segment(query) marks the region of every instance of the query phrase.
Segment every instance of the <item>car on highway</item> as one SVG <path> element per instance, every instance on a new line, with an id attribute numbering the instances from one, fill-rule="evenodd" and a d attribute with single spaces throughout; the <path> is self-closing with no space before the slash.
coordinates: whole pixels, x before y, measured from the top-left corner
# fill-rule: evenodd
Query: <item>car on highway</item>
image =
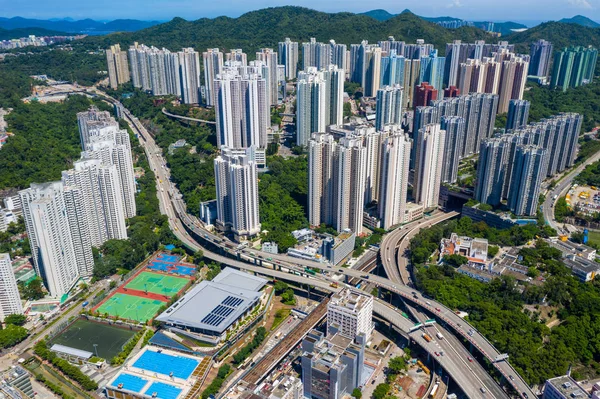
<path id="1" fill-rule="evenodd" d="M 527 399 L 528 398 L 528 394 L 526 392 L 522 392 L 523 397 Z"/>
<path id="2" fill-rule="evenodd" d="M 439 357 L 440 355 L 437 351 L 433 353 L 435 354 L 435 355 Z"/>
<path id="3" fill-rule="evenodd" d="M 473 359 L 471 357 L 467 357 L 467 359 L 469 362 L 473 362 Z"/>
<path id="4" fill-rule="evenodd" d="M 514 379 L 513 375 L 509 375 L 509 378 L 512 382 Z"/>
<path id="5" fill-rule="evenodd" d="M 441 312 L 441 309 L 438 307 L 436 307 L 435 310 L 439 312 Z"/>

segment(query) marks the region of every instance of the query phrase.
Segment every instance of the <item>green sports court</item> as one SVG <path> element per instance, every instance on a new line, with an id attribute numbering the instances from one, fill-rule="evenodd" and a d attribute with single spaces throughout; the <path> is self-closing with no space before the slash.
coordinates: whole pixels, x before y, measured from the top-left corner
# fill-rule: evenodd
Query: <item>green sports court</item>
<path id="1" fill-rule="evenodd" d="M 186 278 L 163 274 L 159 274 L 147 271 L 143 271 L 132 279 L 130 282 L 125 285 L 125 288 L 139 291 L 168 296 L 170 298 L 177 294 L 190 280 Z"/>
<path id="2" fill-rule="evenodd" d="M 96 310 L 98 312 L 102 315 L 106 313 L 111 316 L 131 320 L 135 320 L 141 322 L 145 322 L 152 319 L 161 307 L 167 303 L 156 299 L 145 298 L 138 296 L 124 294 L 122 293 L 116 292 L 102 303 Z"/>

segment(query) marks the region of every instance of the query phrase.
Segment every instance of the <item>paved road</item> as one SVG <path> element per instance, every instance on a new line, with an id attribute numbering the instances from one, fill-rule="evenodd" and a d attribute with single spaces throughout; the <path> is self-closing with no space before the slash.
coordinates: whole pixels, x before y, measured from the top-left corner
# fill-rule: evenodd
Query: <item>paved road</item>
<path id="1" fill-rule="evenodd" d="M 554 206 L 558 198 L 565 194 L 565 193 L 571 185 L 574 179 L 586 166 L 600 160 L 600 152 L 597 152 L 576 168 L 570 172 L 551 190 L 547 193 L 546 198 L 542 206 L 542 211 L 546 224 L 560 232 L 561 229 L 554 219 Z"/>
<path id="2" fill-rule="evenodd" d="M 177 212 L 190 228 L 214 243 L 222 243 L 221 238 L 202 230 L 197 220 L 185 213 L 185 209 L 175 210 L 173 204 L 179 204 L 180 208 L 185 206 L 178 197 L 177 192 L 168 180 L 169 174 L 162 157 L 162 152 L 148 133 L 135 117 L 130 114 L 128 110 L 123 109 L 126 119 L 135 131 L 139 132 L 140 142 L 148 156 L 150 165 L 155 172 L 157 177 L 158 194 L 161 205 L 161 211 L 169 217 L 169 223 L 176 236 L 189 248 L 195 250 L 202 249 L 207 258 L 230 265 L 247 270 L 305 284 L 309 284 L 326 289 L 329 285 L 326 279 L 292 275 L 285 273 L 250 265 L 208 251 L 196 242 L 187 232 L 177 214 Z M 335 271 L 350 277 L 361 278 L 396 293 L 409 301 L 421 306 L 443 320 L 469 341 L 489 358 L 493 360 L 499 353 L 486 339 L 468 325 L 452 311 L 433 301 L 425 301 L 420 298 L 413 298 L 412 290 L 408 287 L 393 282 L 388 279 L 372 275 L 362 275 L 360 271 L 346 268 Z M 276 267 L 281 267 L 298 271 L 303 267 L 311 267 L 321 269 L 325 273 L 333 271 L 330 266 L 316 262 L 293 258 L 283 255 L 275 255 L 253 250 L 257 255 L 253 256 L 256 261 L 272 257 Z M 470 373 L 457 365 L 453 370 L 457 373 Z M 393 315 L 389 315 L 392 322 L 402 316 L 398 311 Z M 500 362 L 508 365 L 510 374 L 518 375 L 506 362 Z M 250 258 L 249 250 L 241 252 L 245 258 Z M 461 389 L 468 391 L 472 390 L 469 383 Z M 175 197 L 172 202 L 169 197 L 170 189 Z M 468 335 L 470 328 L 475 332 L 472 336 Z M 416 341 L 423 345 L 417 337 Z M 524 389 L 531 390 L 525 385 Z"/>

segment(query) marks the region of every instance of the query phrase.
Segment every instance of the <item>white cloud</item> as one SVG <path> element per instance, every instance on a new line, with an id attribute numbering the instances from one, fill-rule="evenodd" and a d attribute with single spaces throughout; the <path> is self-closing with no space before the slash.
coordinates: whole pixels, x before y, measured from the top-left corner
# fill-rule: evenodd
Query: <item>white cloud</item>
<path id="1" fill-rule="evenodd" d="M 568 0 L 568 3 L 576 7 L 586 9 L 591 9 L 593 8 L 589 1 L 587 0 Z"/>
<path id="2" fill-rule="evenodd" d="M 457 8 L 462 7 L 462 4 L 460 0 L 451 0 L 451 1 L 447 6 L 447 8 Z M 579 0 L 582 1 L 587 1 L 585 0 Z M 572 0 L 568 0 L 570 1 Z"/>

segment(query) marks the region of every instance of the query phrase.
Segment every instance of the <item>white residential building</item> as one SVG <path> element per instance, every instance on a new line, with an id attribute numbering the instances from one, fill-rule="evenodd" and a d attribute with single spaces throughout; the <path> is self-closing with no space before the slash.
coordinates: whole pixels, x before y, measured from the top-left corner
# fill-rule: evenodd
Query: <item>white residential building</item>
<path id="1" fill-rule="evenodd" d="M 328 335 L 332 335 L 333 329 L 337 329 L 337 333 L 348 338 L 353 339 L 360 334 L 364 334 L 367 342 L 374 328 L 372 319 L 373 309 L 373 297 L 370 295 L 361 291 L 350 289 L 345 289 L 333 295 L 327 307 L 327 321 Z"/>
<path id="2" fill-rule="evenodd" d="M 298 77 L 296 110 L 297 144 L 301 146 L 307 146 L 312 133 L 325 132 L 326 127 L 330 125 L 341 125 L 343 121 L 343 89 L 345 72 L 334 65 L 330 65 L 325 69 L 320 71 L 313 67 L 309 67 L 306 71 L 300 72 Z"/>
<path id="3" fill-rule="evenodd" d="M 416 154 L 414 194 L 416 202 L 422 204 L 425 209 L 434 208 L 438 206 L 439 195 L 442 173 L 445 144 L 445 138 L 446 132 L 440 128 L 440 124 L 428 124 L 419 130 Z"/>
<path id="4" fill-rule="evenodd" d="M 51 296 L 60 297 L 71 289 L 79 277 L 78 260 L 75 255 L 67 207 L 65 203 L 63 184 L 59 181 L 40 184 L 31 184 L 31 188 L 20 191 L 25 223 L 30 242 L 36 272 L 42 279 Z"/>
<path id="5" fill-rule="evenodd" d="M 245 148 L 252 146 L 267 148 L 267 131 L 270 121 L 269 108 L 267 98 L 267 83 L 265 79 L 256 73 L 247 73 L 241 74 L 237 67 L 226 67 L 222 73 L 217 76 L 214 82 L 214 100 L 217 131 L 217 141 L 218 147 Z"/>
<path id="6" fill-rule="evenodd" d="M 256 52 L 256 60 L 261 61 L 268 67 L 268 76 L 263 76 L 267 82 L 267 98 L 269 102 L 269 106 L 273 106 L 278 104 L 279 100 L 280 80 L 279 82 L 277 74 L 278 64 L 278 56 L 277 52 L 270 48 L 263 48 L 260 52 Z"/>
<path id="7" fill-rule="evenodd" d="M 309 176 L 308 183 L 308 188 L 309 224 L 312 226 L 319 226 L 323 223 L 327 225 L 333 225 L 337 215 L 335 210 L 337 205 L 335 201 L 336 196 L 335 181 L 334 173 L 337 169 L 335 161 L 337 144 L 332 135 L 324 133 L 314 133 L 308 144 L 308 172 Z"/>
<path id="8" fill-rule="evenodd" d="M 14 274 L 10 257 L 10 255 L 6 253 L 0 253 L 0 322 L 3 322 L 8 315 L 15 314 L 23 314 L 23 310 L 17 284 Z"/>
<path id="9" fill-rule="evenodd" d="M 378 207 L 383 229 L 389 229 L 393 226 L 403 223 L 406 210 L 410 155 L 411 151 L 411 142 L 407 135 L 398 133 L 384 139 L 381 150 L 381 180 Z"/>
<path id="10" fill-rule="evenodd" d="M 110 45 L 110 48 L 106 50 L 106 54 L 109 78 L 109 84 L 112 89 L 117 89 L 118 85 L 128 82 L 130 78 L 126 51 L 121 51 L 120 44 Z"/>
<path id="11" fill-rule="evenodd" d="M 188 104 L 200 104 L 201 100 L 200 87 L 200 68 L 199 53 L 192 48 L 185 48 L 178 52 L 178 60 L 180 69 L 181 89 L 181 95 L 183 103 Z M 222 52 L 221 55 L 221 62 L 222 60 Z"/>
<path id="12" fill-rule="evenodd" d="M 220 74 L 223 68 L 223 53 L 217 48 L 212 48 L 203 53 L 204 78 L 205 94 L 204 103 L 209 106 L 214 106 L 214 98 L 215 94 L 214 89 L 214 82 L 217 75 Z"/>
<path id="13" fill-rule="evenodd" d="M 278 46 L 279 64 L 284 65 L 285 69 L 285 75 L 287 80 L 294 80 L 297 76 L 298 52 L 298 42 L 292 42 L 289 38 L 285 38 L 285 42 L 279 42 Z"/>
<path id="14" fill-rule="evenodd" d="M 259 216 L 258 189 L 258 177 L 257 166 L 251 153 L 254 146 L 242 151 L 221 147 L 221 155 L 214 160 L 216 190 L 217 194 L 217 217 L 216 224 L 221 230 L 233 232 L 237 240 L 242 240 L 260 233 L 261 227 Z"/>
<path id="15" fill-rule="evenodd" d="M 390 124 L 400 125 L 402 121 L 403 113 L 402 107 L 403 103 L 403 87 L 399 85 L 394 85 L 392 86 L 385 86 L 377 91 L 376 102 L 376 119 L 375 126 L 377 130 L 383 130 L 385 125 Z"/>
<path id="16" fill-rule="evenodd" d="M 337 169 L 336 173 L 337 189 L 337 214 L 335 226 L 336 230 L 340 232 L 346 229 L 350 230 L 358 235 L 362 233 L 364 200 L 364 195 L 366 176 L 366 162 L 367 158 L 366 149 L 363 145 L 361 138 L 350 138 L 346 137 L 341 139 L 337 148 Z"/>

